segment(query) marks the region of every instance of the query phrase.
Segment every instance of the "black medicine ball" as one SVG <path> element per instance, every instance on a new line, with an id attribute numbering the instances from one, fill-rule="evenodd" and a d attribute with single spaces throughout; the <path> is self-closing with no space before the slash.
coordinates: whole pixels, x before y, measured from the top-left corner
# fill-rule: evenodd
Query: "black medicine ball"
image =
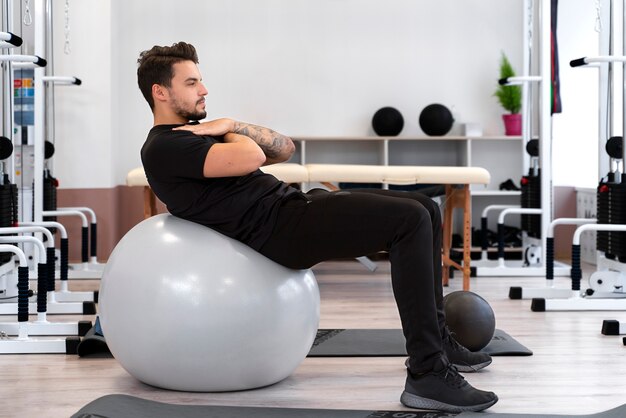
<path id="1" fill-rule="evenodd" d="M 419 124 L 424 133 L 433 136 L 441 136 L 447 134 L 452 127 L 454 120 L 452 114 L 448 108 L 440 104 L 432 104 L 425 107 L 420 114 L 419 119 Z"/>
<path id="2" fill-rule="evenodd" d="M 392 107 L 383 107 L 374 114 L 372 121 L 372 127 L 376 134 L 380 136 L 396 136 L 402 131 L 404 124 L 404 120 L 402 114 L 396 109 Z"/>
<path id="3" fill-rule="evenodd" d="M 457 291 L 447 294 L 443 299 L 444 310 L 446 318 L 446 324 L 457 342 L 464 346 L 471 351 L 477 351 L 487 346 L 492 339 L 495 332 L 495 328 L 496 322 L 494 313 L 487 301 L 475 293 L 468 291 Z"/>

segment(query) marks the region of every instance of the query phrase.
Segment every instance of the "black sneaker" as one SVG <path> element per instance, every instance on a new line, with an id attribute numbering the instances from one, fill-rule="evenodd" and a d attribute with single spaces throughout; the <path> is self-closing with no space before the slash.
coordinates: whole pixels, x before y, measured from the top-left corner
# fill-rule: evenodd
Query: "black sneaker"
<path id="1" fill-rule="evenodd" d="M 516 186 L 512 179 L 509 179 L 499 184 L 499 190 L 517 191 L 522 190 L 517 186 Z"/>
<path id="2" fill-rule="evenodd" d="M 450 362 L 461 372 L 475 372 L 491 364 L 492 360 L 491 356 L 489 354 L 480 352 L 472 352 L 457 342 L 446 327 L 443 340 L 443 351 Z"/>
<path id="3" fill-rule="evenodd" d="M 405 387 L 400 400 L 403 405 L 412 408 L 450 412 L 481 411 L 490 407 L 498 401 L 496 393 L 479 390 L 471 386 L 448 361 L 442 358 L 430 372 L 415 376 L 407 370 L 408 375 L 406 380 Z"/>

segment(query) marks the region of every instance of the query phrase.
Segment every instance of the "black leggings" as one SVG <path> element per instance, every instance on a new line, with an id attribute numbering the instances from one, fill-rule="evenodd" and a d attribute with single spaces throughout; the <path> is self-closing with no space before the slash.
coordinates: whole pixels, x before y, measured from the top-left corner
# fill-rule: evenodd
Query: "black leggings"
<path id="1" fill-rule="evenodd" d="M 267 257 L 287 267 L 297 269 L 309 268 L 322 261 L 333 259 L 357 257 L 388 250 L 391 264 L 392 287 L 398 308 L 406 341 L 406 346 L 410 359 L 410 370 L 414 373 L 429 371 L 436 360 L 442 356 L 442 334 L 445 321 L 442 303 L 443 293 L 441 279 L 441 217 L 438 205 L 429 198 L 416 192 L 410 192 L 369 189 L 329 192 L 316 189 L 299 197 L 287 200 L 280 209 L 277 222 L 272 235 L 259 251 Z"/>

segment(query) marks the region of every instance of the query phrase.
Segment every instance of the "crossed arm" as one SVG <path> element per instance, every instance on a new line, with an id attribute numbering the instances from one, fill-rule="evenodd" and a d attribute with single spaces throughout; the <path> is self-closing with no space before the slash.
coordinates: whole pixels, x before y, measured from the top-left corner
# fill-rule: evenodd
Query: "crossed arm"
<path id="1" fill-rule="evenodd" d="M 268 165 L 285 161 L 289 159 L 295 150 L 295 146 L 290 138 L 267 128 L 223 118 L 201 123 L 197 125 L 186 125 L 175 129 L 189 131 L 197 135 L 208 135 L 217 136 L 224 135 L 224 143 L 215 144 L 210 148 L 205 160 L 204 177 L 218 177 L 241 176 L 252 172 L 264 165 Z"/>

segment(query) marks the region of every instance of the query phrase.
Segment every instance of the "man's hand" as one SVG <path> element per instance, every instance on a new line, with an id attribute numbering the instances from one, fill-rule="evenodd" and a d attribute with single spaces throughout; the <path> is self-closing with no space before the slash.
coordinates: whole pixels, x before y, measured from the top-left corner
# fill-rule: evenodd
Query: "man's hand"
<path id="1" fill-rule="evenodd" d="M 214 120 L 205 122 L 195 125 L 186 125 L 172 129 L 175 130 L 186 130 L 198 135 L 217 136 L 221 136 L 234 131 L 235 123 L 232 119 L 224 118 Z"/>

